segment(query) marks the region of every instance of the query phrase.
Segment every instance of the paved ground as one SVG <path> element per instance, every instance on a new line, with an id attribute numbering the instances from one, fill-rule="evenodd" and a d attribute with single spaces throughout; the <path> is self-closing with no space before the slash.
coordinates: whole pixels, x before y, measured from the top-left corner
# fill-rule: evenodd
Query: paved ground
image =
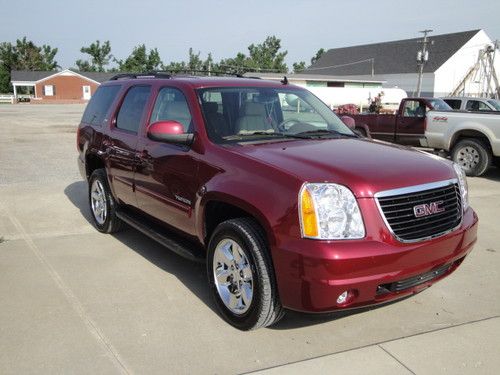
<path id="1" fill-rule="evenodd" d="M 75 129 L 83 109 L 81 105 L 0 105 L 0 243 L 0 374 L 36 373 L 158 373 L 238 373 L 262 370 L 269 373 L 324 373 L 329 372 L 395 374 L 478 373 L 491 374 L 500 372 L 500 219 L 500 170 L 492 169 L 486 177 L 469 179 L 471 202 L 480 215 L 479 241 L 474 251 L 453 275 L 413 298 L 368 311 L 324 317 L 290 314 L 275 327 L 246 333 L 235 330 L 219 318 L 209 297 L 204 269 L 172 254 L 133 229 L 113 236 L 99 234 L 91 227 L 86 201 L 86 186 L 79 176 L 76 167 Z"/>

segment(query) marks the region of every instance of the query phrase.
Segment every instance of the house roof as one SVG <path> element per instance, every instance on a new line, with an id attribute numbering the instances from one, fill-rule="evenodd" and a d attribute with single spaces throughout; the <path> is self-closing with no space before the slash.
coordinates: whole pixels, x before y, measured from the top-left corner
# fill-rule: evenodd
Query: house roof
<path id="1" fill-rule="evenodd" d="M 372 71 L 372 58 L 373 62 L 374 74 L 416 73 L 417 69 L 416 57 L 418 50 L 422 48 L 421 38 L 416 38 L 379 43 L 332 49 L 328 50 L 317 62 L 301 73 L 310 75 L 329 74 L 338 76 L 353 75 L 370 75 Z M 429 39 L 433 42 L 428 44 L 429 59 L 424 68 L 424 72 L 434 72 L 441 66 L 480 30 L 473 30 L 462 32 L 438 35 L 430 35 Z"/>
<path id="2" fill-rule="evenodd" d="M 64 72 L 72 72 L 99 83 L 109 80 L 113 76 L 117 73 L 99 72 L 85 72 L 69 70 L 59 71 L 26 71 L 12 70 L 11 73 L 11 82 L 27 82 L 34 83 L 45 79 L 51 76 Z"/>

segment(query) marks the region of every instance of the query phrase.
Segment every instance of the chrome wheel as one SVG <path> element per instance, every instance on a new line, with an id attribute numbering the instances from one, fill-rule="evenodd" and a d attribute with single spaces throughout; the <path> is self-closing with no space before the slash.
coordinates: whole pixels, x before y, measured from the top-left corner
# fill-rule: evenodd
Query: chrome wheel
<path id="1" fill-rule="evenodd" d="M 98 224 L 102 225 L 105 223 L 107 216 L 107 204 L 105 192 L 104 188 L 101 182 L 96 178 L 91 185 L 91 207 L 94 217 Z"/>
<path id="2" fill-rule="evenodd" d="M 243 249 L 233 240 L 229 239 L 223 239 L 217 245 L 214 253 L 213 262 L 213 269 L 214 281 L 219 297 L 227 308 L 233 313 L 237 315 L 245 314 L 250 307 L 253 299 L 254 291 L 254 283 L 249 260 Z"/>
<path id="3" fill-rule="evenodd" d="M 470 170 L 477 166 L 480 162 L 481 157 L 477 149 L 473 147 L 469 146 L 461 147 L 457 152 L 457 162 L 462 168 Z"/>

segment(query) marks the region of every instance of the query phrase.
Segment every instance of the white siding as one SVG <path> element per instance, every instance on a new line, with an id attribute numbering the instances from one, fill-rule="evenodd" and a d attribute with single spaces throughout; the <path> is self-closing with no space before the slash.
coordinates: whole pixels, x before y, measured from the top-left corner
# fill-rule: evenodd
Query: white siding
<path id="1" fill-rule="evenodd" d="M 438 69 L 435 73 L 435 87 L 434 85 L 435 96 L 448 96 L 465 76 L 470 68 L 475 64 L 478 58 L 479 51 L 488 45 L 492 45 L 492 41 L 482 29 Z M 479 90 L 477 85 L 471 84 L 466 87 L 467 95 L 477 95 Z M 496 67 L 498 73 L 500 70 L 500 54 L 497 50 Z"/>

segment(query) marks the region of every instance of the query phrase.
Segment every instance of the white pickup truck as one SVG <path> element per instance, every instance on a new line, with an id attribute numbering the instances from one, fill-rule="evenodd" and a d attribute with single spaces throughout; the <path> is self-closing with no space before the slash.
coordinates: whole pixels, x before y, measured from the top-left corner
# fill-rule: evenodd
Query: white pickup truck
<path id="1" fill-rule="evenodd" d="M 492 163 L 500 167 L 500 116 L 491 113 L 438 112 L 428 111 L 425 132 L 425 138 L 420 139 L 421 145 L 439 150 L 444 150 L 450 153 L 452 159 L 462 167 L 468 176 L 479 176 L 483 174 Z"/>

